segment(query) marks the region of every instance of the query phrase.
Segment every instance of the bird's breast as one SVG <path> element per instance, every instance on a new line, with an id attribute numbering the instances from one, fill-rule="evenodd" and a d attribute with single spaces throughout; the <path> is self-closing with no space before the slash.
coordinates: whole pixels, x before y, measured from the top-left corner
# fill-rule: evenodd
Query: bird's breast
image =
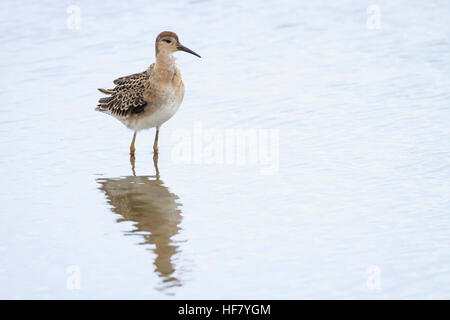
<path id="1" fill-rule="evenodd" d="M 184 86 L 181 80 L 180 83 L 176 85 L 172 83 L 158 84 L 153 83 L 152 90 L 148 92 L 151 93 L 147 98 L 148 100 L 148 104 L 144 112 L 135 116 L 134 118 L 127 119 L 127 127 L 134 130 L 139 131 L 145 129 L 156 127 L 160 127 L 164 123 L 170 119 L 178 110 L 182 102 L 184 95 Z"/>
<path id="2" fill-rule="evenodd" d="M 184 90 L 181 88 L 174 92 L 167 97 L 166 101 L 161 105 L 159 106 L 153 116 L 155 120 L 157 128 L 164 123 L 172 117 L 178 110 L 182 102 L 183 98 Z M 183 90 L 183 93 L 179 92 Z"/>

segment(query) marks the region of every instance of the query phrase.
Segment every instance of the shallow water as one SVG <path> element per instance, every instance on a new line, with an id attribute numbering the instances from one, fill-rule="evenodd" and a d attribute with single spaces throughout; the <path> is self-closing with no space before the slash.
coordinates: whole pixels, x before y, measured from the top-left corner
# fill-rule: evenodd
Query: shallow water
<path id="1" fill-rule="evenodd" d="M 446 2 L 405 1 L 378 1 L 375 10 L 370 2 L 330 1 L 247 1 L 234 6 L 224 2 L 199 1 L 103 3 L 77 1 L 75 9 L 56 1 L 39 2 L 3 1 L 0 7 L 0 99 L 0 173 L 3 181 L 0 190 L 0 298 L 406 298 L 450 298 L 450 162 L 450 76 L 450 5 Z M 152 155 L 153 131 L 138 133 L 136 160 L 130 159 L 127 150 L 133 134 L 114 119 L 93 111 L 100 94 L 96 87 L 110 87 L 114 78 L 144 70 L 154 60 L 154 39 L 161 30 L 175 30 L 184 44 L 202 55 L 202 59 L 183 53 L 176 53 L 187 91 L 179 112 L 161 128 L 159 160 L 155 163 Z M 251 139 L 240 158 L 226 142 L 228 132 L 245 129 Z M 80 21 L 73 15 L 80 9 Z"/>

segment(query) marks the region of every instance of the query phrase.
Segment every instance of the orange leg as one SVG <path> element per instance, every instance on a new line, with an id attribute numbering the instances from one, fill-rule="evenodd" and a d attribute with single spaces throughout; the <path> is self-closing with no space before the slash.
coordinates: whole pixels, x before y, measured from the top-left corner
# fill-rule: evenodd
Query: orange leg
<path id="1" fill-rule="evenodd" d="M 155 154 L 158 154 L 158 139 L 159 133 L 159 129 L 157 126 L 156 131 L 156 132 L 153 148 Z"/>
<path id="2" fill-rule="evenodd" d="M 135 153 L 135 145 L 136 133 L 135 131 L 133 137 L 130 147 L 130 155 L 134 155 Z"/>

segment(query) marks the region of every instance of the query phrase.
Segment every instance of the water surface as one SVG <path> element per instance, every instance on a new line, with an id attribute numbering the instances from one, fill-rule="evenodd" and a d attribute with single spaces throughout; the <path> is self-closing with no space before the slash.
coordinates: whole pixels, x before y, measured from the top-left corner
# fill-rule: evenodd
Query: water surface
<path id="1" fill-rule="evenodd" d="M 0 7 L 0 84 L 0 177 L 0 298 L 149 298 L 443 298 L 450 299 L 450 160 L 450 72 L 450 4 L 445 1 L 378 1 L 379 26 L 367 25 L 369 1 L 338 1 L 247 1 L 237 4 L 203 1 L 138 1 L 98 3 L 77 0 L 81 23 L 73 25 L 71 3 L 3 1 Z M 100 95 L 96 87 L 109 87 L 115 78 L 144 70 L 154 59 L 154 38 L 161 30 L 175 30 L 184 44 L 202 55 L 202 60 L 182 52 L 177 55 L 187 92 L 179 112 L 161 128 L 159 160 L 155 163 L 152 154 L 153 130 L 138 134 L 136 159 L 130 159 L 127 150 L 133 134 L 117 121 L 93 110 Z M 275 131 L 275 143 L 269 151 L 269 164 L 262 164 L 262 159 L 226 162 L 229 150 L 216 159 L 205 156 L 213 138 L 223 139 L 228 129 L 253 130 L 260 137 Z M 186 158 L 176 156 L 180 141 L 191 141 Z M 269 175 L 263 169 L 275 165 Z"/>

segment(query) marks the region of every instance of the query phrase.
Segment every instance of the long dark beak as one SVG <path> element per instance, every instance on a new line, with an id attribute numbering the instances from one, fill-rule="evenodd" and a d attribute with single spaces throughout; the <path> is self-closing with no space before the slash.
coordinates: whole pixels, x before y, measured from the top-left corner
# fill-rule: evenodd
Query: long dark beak
<path id="1" fill-rule="evenodd" d="M 178 50 L 187 52 L 188 53 L 192 54 L 200 58 L 201 58 L 201 56 L 190 49 L 180 44 L 178 44 L 177 47 Z"/>

